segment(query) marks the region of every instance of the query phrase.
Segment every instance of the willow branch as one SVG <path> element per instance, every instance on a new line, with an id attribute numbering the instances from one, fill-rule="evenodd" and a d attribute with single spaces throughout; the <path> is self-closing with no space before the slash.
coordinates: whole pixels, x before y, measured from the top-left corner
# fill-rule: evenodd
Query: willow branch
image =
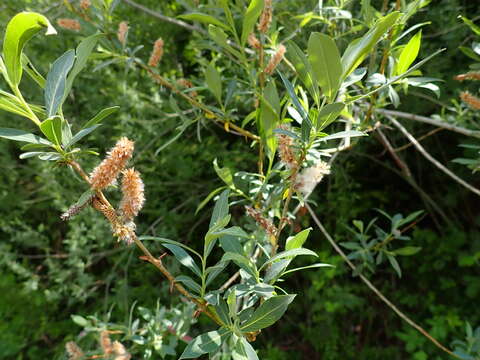
<path id="1" fill-rule="evenodd" d="M 140 62 L 136 62 L 139 66 L 148 72 L 156 82 L 166 87 L 176 94 L 183 98 L 187 101 L 192 105 L 204 111 L 207 116 L 224 125 L 228 124 L 228 127 L 233 129 L 242 135 L 246 137 L 257 141 L 261 139 L 258 136 L 232 123 L 226 121 L 219 116 L 214 112 L 209 109 L 208 107 L 181 91 L 167 80 L 160 75 L 156 73 L 148 66 Z"/>
<path id="2" fill-rule="evenodd" d="M 427 338 L 437 347 L 451 356 L 459 359 L 461 358 L 443 345 L 419 325 L 416 323 L 400 310 L 379 291 L 366 277 L 361 274 L 359 274 L 360 279 L 388 306 L 401 318 Z M 305 204 L 315 223 L 322 233 L 335 250 L 355 273 L 357 268 L 348 258 L 339 246 L 338 246 L 317 217 L 311 207 L 307 204 Z"/>
<path id="3" fill-rule="evenodd" d="M 176 290 L 187 298 L 187 299 L 196 304 L 199 309 L 219 325 L 222 325 L 222 321 L 213 313 L 209 310 L 205 302 L 201 301 L 190 294 L 180 283 L 176 282 L 175 278 L 163 264 L 161 260 L 154 257 L 150 252 L 135 235 L 133 239 L 138 248 L 144 253 L 145 259 L 157 268 Z M 76 161 L 71 160 L 67 163 L 90 185 L 89 177 Z M 96 195 L 97 199 L 106 207 L 113 209 L 112 205 L 110 203 L 106 198 L 101 190 L 97 190 Z"/>
<path id="4" fill-rule="evenodd" d="M 192 25 L 181 20 L 166 16 L 158 12 L 152 10 L 146 7 L 131 0 L 122 0 L 127 4 L 140 10 L 146 13 L 163 21 L 171 23 L 175 25 L 180 26 L 187 29 L 191 31 L 195 31 L 203 34 L 204 36 L 209 34 L 203 29 L 194 25 Z"/>
<path id="5" fill-rule="evenodd" d="M 430 155 L 421 144 L 417 141 L 415 137 L 406 130 L 396 119 L 388 115 L 386 116 L 403 134 L 415 147 L 423 156 L 439 169 L 454 180 L 472 192 L 479 196 L 480 196 L 480 190 L 474 187 L 459 177 Z"/>
<path id="6" fill-rule="evenodd" d="M 458 126 L 441 121 L 437 120 L 427 117 L 421 116 L 414 114 L 391 110 L 381 109 L 377 109 L 376 112 L 383 115 L 388 116 L 392 116 L 420 122 L 429 124 L 455 132 L 468 136 L 480 138 L 480 131 L 471 130 Z"/>

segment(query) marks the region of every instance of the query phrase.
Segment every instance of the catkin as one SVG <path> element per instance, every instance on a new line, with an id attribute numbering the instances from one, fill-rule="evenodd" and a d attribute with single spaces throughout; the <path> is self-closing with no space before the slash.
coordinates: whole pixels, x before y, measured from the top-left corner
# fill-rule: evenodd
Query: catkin
<path id="1" fill-rule="evenodd" d="M 109 335 L 108 331 L 102 331 L 100 334 L 100 345 L 103 351 L 103 354 L 108 356 L 108 355 L 112 354 L 113 351 L 112 342 Z"/>
<path id="2" fill-rule="evenodd" d="M 83 10 L 87 10 L 91 5 L 91 4 L 90 0 L 81 0 L 80 5 L 80 6 Z"/>
<path id="3" fill-rule="evenodd" d="M 131 359 L 131 355 L 128 353 L 123 344 L 122 344 L 118 341 L 114 341 L 113 346 L 113 351 L 115 355 L 114 360 L 129 360 Z"/>
<path id="4" fill-rule="evenodd" d="M 475 110 L 480 110 L 480 98 L 477 97 L 467 92 L 462 92 L 460 95 L 461 100 L 465 103 L 471 108 Z"/>
<path id="5" fill-rule="evenodd" d="M 92 172 L 90 176 L 90 183 L 92 188 L 96 190 L 100 190 L 112 184 L 116 179 L 121 171 L 124 169 L 127 162 L 131 157 L 134 149 L 134 143 L 125 137 L 122 137 L 110 151 L 107 156 Z"/>
<path id="6" fill-rule="evenodd" d="M 145 201 L 144 190 L 144 185 L 139 172 L 134 170 L 135 169 L 131 168 L 123 171 L 122 183 L 121 188 L 123 196 L 120 205 L 120 211 L 123 216 L 125 220 L 132 220 L 136 216 L 137 216 L 143 205 Z"/>
<path id="7" fill-rule="evenodd" d="M 164 40 L 160 38 L 155 41 L 154 45 L 153 50 L 149 59 L 148 64 L 149 66 L 153 67 L 157 67 L 163 55 L 164 49 L 163 50 L 164 44 Z"/>
<path id="8" fill-rule="evenodd" d="M 469 73 L 461 74 L 460 74 L 454 77 L 454 79 L 459 81 L 470 80 L 480 80 L 480 72 L 467 72 Z"/>
<path id="9" fill-rule="evenodd" d="M 324 176 L 331 173 L 331 169 L 329 164 L 321 160 L 320 160 L 313 166 L 305 169 L 297 176 L 295 184 L 295 189 L 302 193 L 305 196 L 310 194 L 318 183 L 322 180 Z"/>
<path id="10" fill-rule="evenodd" d="M 123 21 L 119 23 L 117 34 L 117 37 L 120 43 L 124 46 L 125 46 L 126 42 L 127 33 L 129 29 L 128 23 L 127 21 Z"/>
<path id="11" fill-rule="evenodd" d="M 282 60 L 286 51 L 286 50 L 285 46 L 281 44 L 282 45 L 279 45 L 275 53 L 270 60 L 265 69 L 265 72 L 267 75 L 271 75 Z"/>
<path id="12" fill-rule="evenodd" d="M 65 344 L 66 351 L 69 357 L 69 360 L 80 360 L 83 356 L 84 358 L 84 354 L 82 350 L 75 342 L 71 341 Z"/>
<path id="13" fill-rule="evenodd" d="M 264 217 L 261 213 L 261 212 L 249 206 L 245 206 L 245 208 L 247 215 L 253 218 L 259 226 L 263 228 L 266 232 L 268 234 L 271 236 L 276 236 L 278 230 L 275 226 L 272 221 Z"/>
<path id="14" fill-rule="evenodd" d="M 273 9 L 272 4 L 272 0 L 265 0 L 264 7 L 263 11 L 260 17 L 259 24 L 258 22 L 257 28 L 261 33 L 265 34 L 268 30 L 270 26 L 272 19 Z"/>
<path id="15" fill-rule="evenodd" d="M 278 153 L 282 163 L 284 163 L 287 167 L 291 169 L 296 167 L 297 163 L 293 149 L 293 140 L 290 136 L 276 132 L 276 136 L 278 141 Z M 290 130 L 287 124 L 284 124 L 279 127 L 284 130 Z"/>
<path id="16" fill-rule="evenodd" d="M 259 40 L 257 38 L 254 33 L 250 33 L 247 40 L 251 48 L 258 50 L 261 48 L 261 44 Z"/>
<path id="17" fill-rule="evenodd" d="M 57 20 L 57 24 L 62 28 L 74 31 L 79 31 L 81 28 L 80 22 L 74 19 L 66 18 L 61 18 Z"/>

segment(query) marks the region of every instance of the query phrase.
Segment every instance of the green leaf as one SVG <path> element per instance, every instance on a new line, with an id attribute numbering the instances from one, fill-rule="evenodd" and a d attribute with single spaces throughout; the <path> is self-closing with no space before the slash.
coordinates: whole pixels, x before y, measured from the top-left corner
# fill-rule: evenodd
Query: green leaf
<path id="1" fill-rule="evenodd" d="M 413 255 L 417 253 L 422 249 L 421 247 L 407 246 L 394 250 L 393 252 L 394 254 L 404 256 L 409 256 Z"/>
<path id="2" fill-rule="evenodd" d="M 62 120 L 58 115 L 53 117 L 49 118 L 44 121 L 40 124 L 40 128 L 42 132 L 47 138 L 49 140 L 53 143 L 60 145 L 62 138 Z"/>
<path id="3" fill-rule="evenodd" d="M 66 88 L 64 98 L 62 99 L 62 103 L 64 102 L 66 97 L 70 91 L 72 87 L 73 82 L 75 78 L 82 70 L 86 65 L 88 59 L 91 53 L 95 47 L 99 39 L 105 35 L 103 34 L 96 34 L 88 37 L 82 40 L 75 50 L 75 54 L 76 58 L 75 63 L 67 78 L 66 83 Z"/>
<path id="4" fill-rule="evenodd" d="M 81 130 L 71 138 L 71 139 L 65 146 L 65 148 L 69 148 L 70 147 L 89 134 L 101 126 L 101 124 L 97 124 L 87 128 L 85 128 Z"/>
<path id="5" fill-rule="evenodd" d="M 185 14 L 178 16 L 180 18 L 185 20 L 196 21 L 207 24 L 211 24 L 217 26 L 218 26 L 226 30 L 229 30 L 229 26 L 227 25 L 223 22 L 210 15 L 202 13 L 198 13 L 194 12 L 196 13 Z"/>
<path id="6" fill-rule="evenodd" d="M 333 101 L 342 81 L 342 65 L 339 51 L 333 39 L 324 34 L 315 32 L 311 34 L 308 43 L 308 57 L 313 73 L 325 96 L 332 101 Z"/>
<path id="7" fill-rule="evenodd" d="M 192 291 L 196 293 L 196 294 L 200 294 L 201 292 L 201 286 L 188 276 L 184 275 L 180 275 L 176 277 L 175 276 L 175 281 L 183 283 L 186 286 Z"/>
<path id="8" fill-rule="evenodd" d="M 3 46 L 3 55 L 7 74 L 10 83 L 16 88 L 20 82 L 22 75 L 21 55 L 25 44 L 36 34 L 43 29 L 46 29 L 46 35 L 55 34 L 57 33 L 46 17 L 40 14 L 32 12 L 21 12 L 13 17 L 9 22 L 6 28 L 5 36 Z"/>
<path id="9" fill-rule="evenodd" d="M 229 208 L 228 199 L 230 191 L 227 189 L 222 192 L 220 196 L 216 202 L 212 215 L 209 226 L 209 230 L 210 229 L 220 220 L 225 218 L 228 214 Z"/>
<path id="10" fill-rule="evenodd" d="M 475 34 L 480 36 L 480 27 L 475 24 L 470 20 L 467 18 L 463 16 L 460 16 L 461 18 L 464 22 Z"/>
<path id="11" fill-rule="evenodd" d="M 191 270 L 198 276 L 201 278 L 201 272 L 199 268 L 191 256 L 184 250 L 180 247 L 176 245 L 165 243 L 161 244 L 163 246 L 171 251 L 174 255 L 177 260 L 183 265 Z"/>
<path id="12" fill-rule="evenodd" d="M 47 140 L 42 138 L 38 136 L 21 130 L 9 128 L 0 128 L 0 137 L 15 141 L 26 142 L 34 144 L 43 144 L 49 146 L 53 144 Z"/>
<path id="13" fill-rule="evenodd" d="M 218 27 L 213 25 L 209 25 L 208 27 L 208 31 L 211 38 L 219 45 L 227 50 L 235 56 L 235 57 L 240 58 L 241 56 L 238 50 L 234 49 L 233 47 L 228 44 L 228 36 L 222 29 Z"/>
<path id="14" fill-rule="evenodd" d="M 315 101 L 318 106 L 319 104 L 320 94 L 319 92 L 318 83 L 315 76 L 313 76 L 313 71 L 309 62 L 306 56 L 300 48 L 291 40 L 287 45 L 286 57 L 294 66 L 298 76 L 310 93 L 310 94 Z"/>
<path id="15" fill-rule="evenodd" d="M 333 265 L 324 263 L 316 263 L 314 264 L 297 268 L 291 269 L 282 273 L 282 276 L 287 274 L 301 270 L 309 269 L 313 268 L 330 267 L 334 267 Z"/>
<path id="16" fill-rule="evenodd" d="M 225 187 L 227 186 L 223 186 L 214 190 L 210 193 L 207 196 L 197 207 L 197 208 L 195 212 L 195 216 L 213 197 L 221 191 L 227 188 Z"/>
<path id="17" fill-rule="evenodd" d="M 220 104 L 222 103 L 222 90 L 221 77 L 219 73 L 213 64 L 209 64 L 206 69 L 205 75 L 206 79 L 206 82 L 207 86 L 212 93 Z"/>
<path id="18" fill-rule="evenodd" d="M 225 168 L 220 168 L 218 165 L 217 158 L 215 158 L 213 162 L 214 169 L 217 174 L 227 186 L 231 188 L 235 188 L 235 186 L 233 182 L 233 176 L 229 168 L 223 167 Z"/>
<path id="19" fill-rule="evenodd" d="M 274 81 L 270 81 L 264 89 L 264 95 L 261 99 L 260 112 L 260 119 L 259 128 L 262 139 L 266 146 L 268 156 L 272 161 L 277 147 L 277 141 L 274 135 L 274 130 L 279 123 L 280 102 Z"/>
<path id="20" fill-rule="evenodd" d="M 147 240 L 160 241 L 161 243 L 165 243 L 175 245 L 185 249 L 189 251 L 197 256 L 201 259 L 202 257 L 198 252 L 191 248 L 179 242 L 172 240 L 164 238 L 149 236 L 140 236 L 139 239 L 140 241 Z"/>
<path id="21" fill-rule="evenodd" d="M 364 59 L 373 49 L 376 44 L 380 39 L 395 23 L 401 14 L 397 10 L 378 20 L 376 24 L 361 38 L 357 39 L 348 46 L 342 57 L 342 61 L 343 73 L 342 78 L 344 79 L 354 70 L 359 66 Z"/>
<path id="22" fill-rule="evenodd" d="M 324 106 L 318 115 L 317 126 L 317 131 L 321 131 L 336 120 L 339 115 L 343 110 L 346 104 L 339 102 L 336 103 L 328 104 Z"/>
<path id="23" fill-rule="evenodd" d="M 399 264 L 393 255 L 387 254 L 387 257 L 391 265 L 397 273 L 400 278 L 401 278 L 402 274 L 401 269 Z"/>
<path id="24" fill-rule="evenodd" d="M 12 113 L 31 119 L 31 114 L 26 111 L 23 106 L 18 100 L 16 97 L 6 92 L 2 91 L 0 91 L 0 109 L 4 110 L 8 112 Z"/>
<path id="25" fill-rule="evenodd" d="M 191 341 L 187 346 L 182 354 L 179 359 L 187 359 L 196 358 L 204 354 L 213 352 L 219 349 L 222 343 L 225 339 L 231 333 L 229 330 L 222 328 L 218 329 L 220 330 L 208 332 L 198 336 Z"/>
<path id="26" fill-rule="evenodd" d="M 240 337 L 235 345 L 234 350 L 233 348 L 232 356 L 233 360 L 259 360 L 259 359 L 254 349 L 250 344 L 245 338 L 246 337 Z"/>
<path id="27" fill-rule="evenodd" d="M 83 317 L 78 315 L 71 315 L 71 320 L 72 318 L 73 322 L 82 327 L 85 327 L 89 325 L 89 321 Z"/>
<path id="28" fill-rule="evenodd" d="M 237 265 L 253 276 L 255 278 L 259 277 L 258 276 L 258 272 L 254 263 L 248 258 L 247 257 L 237 253 L 227 252 L 226 252 L 222 257 L 221 261 L 224 262 L 228 261 L 232 261 Z"/>
<path id="29" fill-rule="evenodd" d="M 414 62 L 418 55 L 420 47 L 421 41 L 422 32 L 421 30 L 415 34 L 409 41 L 405 46 L 400 54 L 396 68 L 396 74 L 398 75 L 403 73 L 407 71 L 411 64 Z"/>
<path id="30" fill-rule="evenodd" d="M 259 17 L 262 12 L 264 5 L 264 0 L 251 0 L 243 18 L 242 32 L 241 39 L 241 46 L 244 46 L 250 33 L 254 30 L 254 27 Z"/>
<path id="31" fill-rule="evenodd" d="M 46 80 L 34 66 L 33 64 L 28 57 L 24 54 L 22 54 L 21 60 L 23 69 L 24 69 L 31 78 L 43 89 L 45 88 Z"/>
<path id="32" fill-rule="evenodd" d="M 88 128 L 92 126 L 97 124 L 107 117 L 114 113 L 120 109 L 120 106 L 114 106 L 103 109 L 98 113 L 84 125 L 83 126 L 82 128 Z"/>
<path id="33" fill-rule="evenodd" d="M 312 228 L 308 228 L 298 233 L 294 236 L 290 237 L 286 240 L 285 250 L 290 250 L 298 248 L 301 248 L 305 242 Z"/>
<path id="34" fill-rule="evenodd" d="M 55 115 L 61 106 L 66 93 L 66 79 L 69 72 L 73 65 L 75 58 L 75 54 L 74 50 L 68 50 L 57 59 L 56 59 L 47 75 L 46 83 L 44 92 L 46 112 L 48 117 Z"/>
<path id="35" fill-rule="evenodd" d="M 308 142 L 310 138 L 311 128 L 312 130 L 313 125 L 309 117 L 307 112 L 301 104 L 294 90 L 293 86 L 287 78 L 285 78 L 281 72 L 278 72 L 286 88 L 288 94 L 296 110 L 298 111 L 302 118 L 302 128 L 301 126 L 302 134 L 302 139 L 304 142 Z"/>
<path id="36" fill-rule="evenodd" d="M 272 325 L 273 324 L 282 317 L 288 306 L 292 302 L 296 295 L 282 295 L 269 298 L 262 304 L 257 308 L 250 319 L 240 327 L 242 332 L 244 333 L 257 331 Z"/>
<path id="37" fill-rule="evenodd" d="M 326 136 L 319 139 L 319 141 L 327 141 L 335 139 L 339 139 L 349 137 L 368 136 L 366 133 L 355 130 L 351 130 L 347 131 L 343 131 Z"/>
<path id="38" fill-rule="evenodd" d="M 281 252 L 272 257 L 264 263 L 260 269 L 261 269 L 270 264 L 280 259 L 287 258 L 291 258 L 302 255 L 308 255 L 318 257 L 318 255 L 313 251 L 308 249 L 300 248 L 295 248 L 293 249 Z"/>

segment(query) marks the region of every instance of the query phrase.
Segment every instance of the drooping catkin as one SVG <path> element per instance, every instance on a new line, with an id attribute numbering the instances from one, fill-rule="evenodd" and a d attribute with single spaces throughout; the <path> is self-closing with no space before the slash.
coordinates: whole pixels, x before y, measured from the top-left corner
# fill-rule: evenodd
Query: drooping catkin
<path id="1" fill-rule="evenodd" d="M 114 341 L 113 345 L 113 349 L 114 355 L 115 355 L 114 360 L 130 360 L 131 358 L 131 356 L 127 351 L 123 344 L 118 341 Z"/>
<path id="2" fill-rule="evenodd" d="M 70 360 L 79 360 L 83 358 L 84 354 L 82 350 L 74 341 L 70 341 L 65 344 L 65 348 Z"/>
<path id="3" fill-rule="evenodd" d="M 131 157 L 134 149 L 134 143 L 125 137 L 122 137 L 110 151 L 105 159 L 94 169 L 90 175 L 90 181 L 91 187 L 95 190 L 100 190 L 112 184 L 116 179 L 121 171 L 124 169 L 127 162 Z"/>
<path id="4" fill-rule="evenodd" d="M 87 10 L 91 5 L 91 4 L 90 0 L 81 0 L 80 5 L 80 6 L 83 10 Z"/>
<path id="5" fill-rule="evenodd" d="M 284 163 L 289 169 L 293 169 L 297 166 L 297 162 L 295 156 L 293 146 L 293 140 L 290 136 L 280 133 L 275 133 L 278 141 L 278 153 L 282 163 Z M 285 124 L 280 126 L 280 129 L 286 130 L 290 130 L 289 126 Z"/>
<path id="6" fill-rule="evenodd" d="M 264 72 L 268 75 L 271 75 L 276 68 L 282 60 L 286 51 L 286 49 L 284 45 L 280 44 L 277 48 L 277 49 L 275 53 L 270 60 L 266 67 Z"/>
<path id="7" fill-rule="evenodd" d="M 131 220 L 136 217 L 143 206 L 145 201 L 144 190 L 144 185 L 139 172 L 133 169 L 134 168 L 130 168 L 123 171 L 122 183 L 121 188 L 123 197 L 120 204 L 120 211 L 125 220 Z"/>
<path id="8" fill-rule="evenodd" d="M 149 66 L 153 67 L 157 67 L 163 55 L 164 49 L 164 42 L 162 38 L 160 38 L 155 41 L 154 45 L 153 50 L 149 59 L 148 64 Z"/>
<path id="9" fill-rule="evenodd" d="M 461 100 L 465 103 L 471 108 L 475 110 L 480 110 L 480 98 L 477 97 L 467 92 L 462 92 L 460 95 Z"/>
<path id="10" fill-rule="evenodd" d="M 128 23 L 127 21 L 123 21 L 119 23 L 117 34 L 117 37 L 120 43 L 125 47 L 127 35 L 129 28 Z"/>
<path id="11" fill-rule="evenodd" d="M 305 196 L 310 194 L 318 183 L 322 180 L 324 176 L 331 173 L 331 169 L 329 164 L 321 160 L 320 160 L 313 166 L 305 169 L 297 176 L 295 184 L 295 189 L 302 193 Z"/>
<path id="12" fill-rule="evenodd" d="M 109 355 L 114 351 L 114 349 L 112 345 L 112 342 L 109 335 L 108 331 L 102 331 L 100 334 L 100 345 L 102 349 L 104 355 L 108 356 Z"/>
<path id="13" fill-rule="evenodd" d="M 454 79 L 459 81 L 470 80 L 480 80 L 480 72 L 476 72 L 472 71 L 464 74 L 460 74 L 454 77 Z"/>
<path id="14" fill-rule="evenodd" d="M 251 217 L 255 220 L 257 224 L 265 230 L 268 235 L 272 236 L 276 236 L 278 230 L 271 220 L 268 219 L 263 216 L 261 212 L 249 206 L 245 206 L 245 208 L 247 215 Z"/>
<path id="15" fill-rule="evenodd" d="M 254 33 L 250 33 L 247 40 L 250 47 L 256 50 L 258 50 L 261 48 L 261 44 L 259 40 L 257 38 Z"/>
<path id="16" fill-rule="evenodd" d="M 57 24 L 61 27 L 68 30 L 77 31 L 81 30 L 81 25 L 78 20 L 67 18 L 61 18 L 57 20 Z"/>
<path id="17" fill-rule="evenodd" d="M 272 0 L 265 0 L 264 4 L 264 8 L 259 21 L 257 28 L 261 33 L 265 34 L 268 30 L 270 26 L 272 20 L 273 10 L 272 4 Z"/>

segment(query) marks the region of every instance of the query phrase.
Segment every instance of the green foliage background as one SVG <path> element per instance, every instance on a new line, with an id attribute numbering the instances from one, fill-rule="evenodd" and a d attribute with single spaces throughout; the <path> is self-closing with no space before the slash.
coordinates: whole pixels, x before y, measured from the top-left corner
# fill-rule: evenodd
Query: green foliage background
<path id="1" fill-rule="evenodd" d="M 70 318 L 70 314 L 105 316 L 110 310 L 115 323 L 127 322 L 133 301 L 142 307 L 155 308 L 158 299 L 164 307 L 177 302 L 153 268 L 139 262 L 135 250 L 115 243 L 107 224 L 90 209 L 66 224 L 58 217 L 82 192 L 72 174 L 44 162 L 18 159 L 19 151 L 15 144 L 0 140 L 1 168 L 0 183 L 0 359 L 61 359 L 66 340 L 73 339 L 80 329 Z M 238 169 L 255 169 L 255 159 L 247 144 L 211 125 L 200 128 L 201 140 L 192 128 L 163 152 L 154 152 L 173 135 L 179 118 L 169 117 L 168 93 L 140 71 L 128 71 L 122 66 L 108 66 L 97 71 L 82 73 L 66 106 L 74 124 L 81 124 L 100 108 L 118 104 L 122 110 L 102 129 L 102 135 L 94 135 L 88 140 L 102 152 L 123 134 L 135 140 L 138 149 L 133 164 L 143 173 L 147 191 L 147 203 L 139 221 L 139 233 L 179 239 L 186 244 L 194 244 L 208 225 L 209 211 L 194 215 L 197 206 L 210 191 L 220 186 L 211 164 L 217 156 L 223 165 Z M 322 261 L 336 265 L 335 269 L 312 271 L 290 277 L 287 287 L 300 293 L 282 321 L 265 331 L 258 339 L 262 359 L 441 359 L 446 358 L 423 337 L 397 317 L 355 278 L 319 234 L 314 232 L 309 247 L 319 252 Z M 437 171 L 410 147 L 406 157 L 421 187 L 432 197 L 448 218 L 446 224 L 434 215 L 428 216 L 415 227 L 412 237 L 422 251 L 415 256 L 402 258 L 403 277 L 399 280 L 391 269 L 383 269 L 374 276 L 373 283 L 444 344 L 464 336 L 465 320 L 476 326 L 480 323 L 479 295 L 480 223 L 479 200 Z M 354 219 L 368 220 L 377 215 L 372 208 L 380 208 L 390 213 L 408 213 L 425 207 L 417 192 L 393 170 L 396 166 L 373 136 L 365 140 L 353 151 L 341 154 L 332 174 L 316 191 L 314 197 L 325 224 L 338 241 L 347 241 L 349 234 L 344 227 Z M 414 22 L 432 21 L 424 30 L 421 58 L 444 45 L 449 50 L 428 63 L 424 71 L 430 76 L 444 79 L 440 101 L 448 105 L 452 96 L 457 98 L 461 85 L 451 79 L 468 68 L 469 61 L 456 47 L 472 39 L 469 30 L 459 22 L 456 15 L 465 14 L 471 18 L 480 13 L 480 6 L 471 1 L 437 0 L 416 16 Z M 165 39 L 167 56 L 161 61 L 162 72 L 190 79 L 202 78 L 197 59 L 202 56 L 192 45 L 192 34 L 184 29 L 157 20 L 120 2 L 114 14 L 113 24 L 126 19 L 130 24 L 129 42 L 146 45 L 137 55 L 147 60 L 152 42 L 159 37 Z M 77 34 L 60 29 L 60 36 L 32 40 L 28 54 L 34 54 L 41 71 L 46 72 L 43 67 L 79 41 Z M 19 0 L 0 3 L 0 23 L 3 27 L 11 16 L 24 8 L 40 12 L 52 20 L 70 16 L 60 2 Z M 443 131 L 422 142 L 432 154 L 444 162 L 463 155 L 457 145 L 464 140 L 459 136 Z M 440 106 L 411 93 L 403 98 L 400 110 L 426 115 L 440 112 Z M 282 1 L 277 10 L 280 17 L 302 14 L 314 6 L 315 1 Z M 182 13 L 180 2 L 145 0 L 141 4 L 171 16 Z M 461 177 L 478 186 L 480 179 L 460 165 L 449 164 Z M 0 126 L 6 127 L 20 119 L 0 112 Z M 428 126 L 408 124 L 416 134 L 428 132 Z M 397 146 L 404 145 L 405 139 L 391 135 Z M 305 227 L 310 224 L 306 216 L 299 219 Z M 200 326 L 208 330 L 207 322 L 200 318 Z M 95 160 L 91 159 L 86 169 L 92 169 Z M 371 2 L 379 8 L 381 2 Z"/>

